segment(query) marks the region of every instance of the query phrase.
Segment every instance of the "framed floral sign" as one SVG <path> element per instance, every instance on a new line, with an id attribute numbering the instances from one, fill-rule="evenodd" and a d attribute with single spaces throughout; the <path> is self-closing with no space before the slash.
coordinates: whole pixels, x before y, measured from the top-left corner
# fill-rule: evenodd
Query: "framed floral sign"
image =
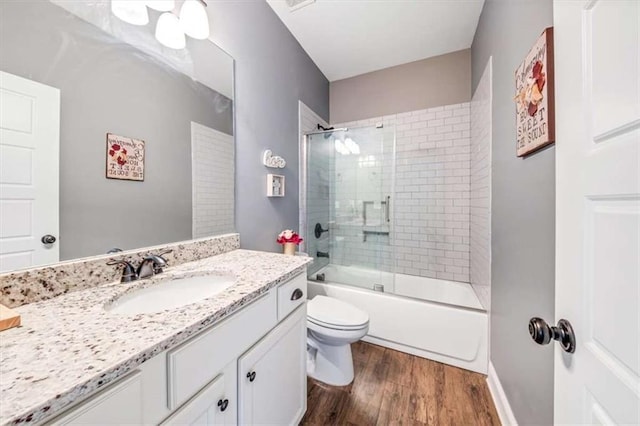
<path id="1" fill-rule="evenodd" d="M 140 181 L 144 181 L 145 142 L 141 140 L 137 139 L 120 136 L 109 133 L 107 134 L 106 177 L 110 179 L 114 179 Z"/>
<path id="2" fill-rule="evenodd" d="M 517 156 L 522 157 L 527 155 L 555 142 L 554 76 L 553 28 L 547 28 L 537 40 L 515 73 L 516 94 L 515 98 L 516 106 Z"/>

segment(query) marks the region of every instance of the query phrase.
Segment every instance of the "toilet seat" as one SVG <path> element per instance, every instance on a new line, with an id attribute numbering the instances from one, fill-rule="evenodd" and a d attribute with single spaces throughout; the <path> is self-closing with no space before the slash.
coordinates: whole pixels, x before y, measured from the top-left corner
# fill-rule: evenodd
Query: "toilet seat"
<path id="1" fill-rule="evenodd" d="M 368 327 L 368 321 L 364 324 L 353 326 L 348 326 L 331 324 L 327 323 L 308 317 L 307 319 L 308 323 L 310 323 L 316 326 L 333 330 L 355 331 L 363 329 Z"/>
<path id="2" fill-rule="evenodd" d="M 335 330 L 360 330 L 368 327 L 369 321 L 369 317 L 367 313 L 349 304 L 336 299 L 320 295 L 318 295 L 308 302 L 307 307 L 307 315 L 308 321 L 318 326 Z"/>

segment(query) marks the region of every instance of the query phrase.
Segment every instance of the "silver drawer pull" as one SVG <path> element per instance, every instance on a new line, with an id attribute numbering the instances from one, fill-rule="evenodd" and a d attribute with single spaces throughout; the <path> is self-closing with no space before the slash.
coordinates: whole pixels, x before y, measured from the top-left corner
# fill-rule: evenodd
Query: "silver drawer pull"
<path id="1" fill-rule="evenodd" d="M 293 301 L 297 300 L 303 297 L 303 295 L 304 295 L 302 290 L 298 288 L 296 288 L 293 292 L 291 298 L 292 302 Z"/>

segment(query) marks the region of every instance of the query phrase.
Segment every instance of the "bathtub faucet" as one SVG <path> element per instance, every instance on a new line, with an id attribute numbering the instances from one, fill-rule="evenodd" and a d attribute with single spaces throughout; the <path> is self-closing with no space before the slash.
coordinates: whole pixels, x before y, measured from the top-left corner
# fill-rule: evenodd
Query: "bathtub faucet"
<path id="1" fill-rule="evenodd" d="M 318 258 L 329 258 L 329 253 L 327 252 L 323 252 L 317 251 L 316 255 L 317 255 Z"/>

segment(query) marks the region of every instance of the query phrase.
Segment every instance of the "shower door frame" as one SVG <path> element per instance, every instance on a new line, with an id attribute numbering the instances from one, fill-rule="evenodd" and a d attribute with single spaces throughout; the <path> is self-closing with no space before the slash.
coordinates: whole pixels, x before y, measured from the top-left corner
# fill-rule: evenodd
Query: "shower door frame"
<path id="1" fill-rule="evenodd" d="M 309 132 L 303 133 L 300 141 L 299 152 L 299 233 L 305 232 L 307 228 L 307 194 L 308 172 L 307 162 L 308 158 L 309 135 L 331 133 L 335 131 L 345 131 L 349 129 L 345 128 L 331 129 L 333 130 Z M 300 245 L 300 251 L 307 253 L 310 257 L 314 257 L 306 251 L 307 245 L 307 239 L 311 236 L 305 236 L 302 243 Z"/>

